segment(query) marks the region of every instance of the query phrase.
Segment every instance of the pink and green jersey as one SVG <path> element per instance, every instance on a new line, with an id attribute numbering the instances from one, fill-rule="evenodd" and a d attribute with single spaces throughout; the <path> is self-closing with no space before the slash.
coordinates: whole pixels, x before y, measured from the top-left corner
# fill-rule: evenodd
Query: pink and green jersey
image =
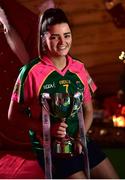
<path id="1" fill-rule="evenodd" d="M 41 115 L 40 108 L 40 94 L 43 93 L 64 93 L 75 94 L 79 89 L 83 91 L 83 99 L 85 104 L 91 100 L 91 96 L 88 84 L 88 81 L 87 76 L 89 76 L 85 69 L 84 64 L 74 59 L 70 56 L 67 56 L 67 67 L 62 71 L 58 70 L 47 56 L 43 56 L 42 60 L 38 59 L 33 60 L 30 64 L 23 66 L 19 75 L 16 82 L 13 92 L 12 96 L 12 100 L 26 105 L 31 111 L 31 115 L 35 116 L 34 117 L 39 115 L 41 118 L 40 113 Z M 78 118 L 76 113 L 73 117 L 71 117 L 67 118 L 68 129 L 68 133 L 70 136 L 74 136 L 77 131 L 78 127 Z M 52 117 L 51 118 L 52 123 L 53 123 L 59 119 Z M 93 92 L 96 88 L 94 85 Z"/>

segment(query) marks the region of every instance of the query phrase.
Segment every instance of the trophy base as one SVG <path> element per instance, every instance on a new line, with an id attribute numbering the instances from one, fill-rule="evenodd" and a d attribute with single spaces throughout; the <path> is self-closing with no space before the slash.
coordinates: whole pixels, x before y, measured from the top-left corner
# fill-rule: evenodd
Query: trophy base
<path id="1" fill-rule="evenodd" d="M 53 144 L 53 154 L 54 156 L 65 157 L 69 157 L 73 156 L 74 152 L 74 146 L 72 141 L 70 140 L 66 140 L 68 139 L 61 141 L 55 140 L 55 142 Z"/>

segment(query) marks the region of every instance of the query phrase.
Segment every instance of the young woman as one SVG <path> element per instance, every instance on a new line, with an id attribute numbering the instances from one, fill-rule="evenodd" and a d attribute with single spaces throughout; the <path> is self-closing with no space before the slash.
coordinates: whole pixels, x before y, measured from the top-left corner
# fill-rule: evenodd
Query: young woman
<path id="1" fill-rule="evenodd" d="M 76 93 L 79 89 L 82 90 L 83 100 L 84 115 L 85 133 L 86 134 L 90 127 L 92 122 L 93 116 L 93 109 L 92 104 L 91 97 L 86 76 L 86 71 L 84 67 L 84 64 L 73 58 L 69 55 L 69 51 L 71 47 L 72 43 L 72 34 L 69 22 L 65 14 L 61 9 L 56 8 L 52 8 L 45 11 L 42 18 L 40 18 L 38 38 L 39 50 L 39 58 L 34 60 L 30 63 L 23 67 L 18 77 L 13 91 L 9 109 L 8 114 L 8 118 L 21 126 L 26 129 L 27 133 L 30 132 L 30 135 L 34 149 L 36 152 L 38 160 L 42 168 L 44 168 L 43 138 L 42 136 L 43 128 L 42 130 L 41 106 L 40 99 L 41 93 L 55 94 L 56 93 L 67 93 L 72 94 Z M 66 133 L 75 140 L 75 155 L 68 157 L 54 156 L 52 152 L 52 165 L 53 173 L 52 171 L 53 178 L 74 178 L 79 179 L 86 178 L 85 167 L 83 162 L 84 160 L 84 155 L 82 152 L 82 146 L 79 138 L 78 117 L 78 113 L 74 113 L 76 114 L 67 118 L 65 122 L 61 122 L 59 118 L 51 117 L 50 121 L 51 121 L 50 129 L 52 140 L 57 138 L 61 139 L 65 137 Z M 87 142 L 89 161 L 91 172 L 91 178 L 118 178 L 110 162 L 100 150 L 95 143 L 89 140 Z"/>

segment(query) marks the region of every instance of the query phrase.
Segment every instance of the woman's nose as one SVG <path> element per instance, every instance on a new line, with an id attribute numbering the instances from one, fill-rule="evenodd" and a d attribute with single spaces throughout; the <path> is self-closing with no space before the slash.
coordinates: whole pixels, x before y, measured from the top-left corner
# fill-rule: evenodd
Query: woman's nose
<path id="1" fill-rule="evenodd" d="M 60 44 L 64 44 L 65 43 L 65 39 L 62 37 L 60 37 L 59 42 Z"/>

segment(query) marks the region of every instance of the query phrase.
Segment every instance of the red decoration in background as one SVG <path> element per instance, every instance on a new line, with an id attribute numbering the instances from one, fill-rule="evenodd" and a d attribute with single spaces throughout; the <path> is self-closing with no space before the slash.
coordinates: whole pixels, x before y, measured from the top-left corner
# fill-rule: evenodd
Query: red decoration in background
<path id="1" fill-rule="evenodd" d="M 16 140 L 16 141 L 20 143 L 21 142 L 29 141 L 29 137 L 25 136 L 25 132 L 23 130 L 19 129 L 18 124 L 16 127 L 12 127 L 9 123 L 7 118 L 7 114 L 10 100 L 15 81 L 22 65 L 20 61 L 12 51 L 9 46 L 4 35 L 4 33 L 0 33 L 0 85 L 0 132 L 11 139 L 11 138 Z M 7 0 L 0 0 L 0 5 L 4 10 L 10 23 L 15 29 L 19 34 L 24 42 L 31 59 L 35 58 L 37 55 L 37 26 L 38 18 L 36 14 L 34 14 L 29 10 L 24 7 L 14 0 L 13 1 Z M 0 138 L 0 146 L 5 147 L 7 143 L 9 149 L 10 145 L 6 140 L 1 140 L 1 136 Z M 17 147 L 16 143 L 15 145 L 15 149 Z"/>

